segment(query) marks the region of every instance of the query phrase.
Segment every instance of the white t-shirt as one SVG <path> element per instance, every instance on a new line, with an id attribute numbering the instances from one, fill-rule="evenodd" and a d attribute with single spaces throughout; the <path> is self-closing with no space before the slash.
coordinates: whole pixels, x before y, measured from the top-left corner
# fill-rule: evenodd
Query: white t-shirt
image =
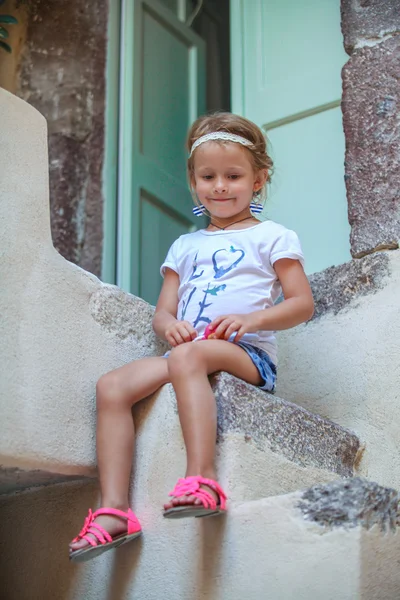
<path id="1" fill-rule="evenodd" d="M 217 316 L 232 314 L 246 314 L 272 307 L 281 293 L 281 287 L 273 266 L 276 261 L 283 258 L 298 260 L 304 265 L 303 253 L 296 233 L 272 221 L 266 221 L 246 229 L 209 231 L 204 229 L 180 236 L 172 245 L 160 270 L 163 276 L 166 268 L 170 268 L 179 275 L 178 307 L 177 318 L 190 322 L 200 335 L 204 332 L 206 326 Z M 252 336 L 251 343 L 267 352 L 273 362 L 277 363 L 276 339 L 273 331 L 257 331 L 257 339 Z"/>

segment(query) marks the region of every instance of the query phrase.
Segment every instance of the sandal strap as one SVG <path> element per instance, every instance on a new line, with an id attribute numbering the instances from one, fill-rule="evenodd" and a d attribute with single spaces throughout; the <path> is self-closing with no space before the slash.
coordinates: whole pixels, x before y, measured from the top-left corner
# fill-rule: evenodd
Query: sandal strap
<path id="1" fill-rule="evenodd" d="M 103 528 L 99 524 L 93 523 L 88 529 L 86 534 L 81 537 L 84 539 L 91 545 L 95 547 L 100 544 L 104 545 L 104 544 L 112 542 L 112 538 L 110 534 Z M 91 538 L 88 534 L 90 534 L 95 537 L 95 539 Z"/>
<path id="2" fill-rule="evenodd" d="M 128 535 L 141 531 L 141 527 L 140 523 L 138 519 L 131 509 L 129 508 L 127 512 L 122 511 L 118 509 L 110 508 L 100 508 L 94 513 L 93 518 L 95 519 L 97 516 L 102 515 L 116 516 L 127 520 L 127 531 Z"/>
<path id="3" fill-rule="evenodd" d="M 72 542 L 76 542 L 82 539 L 83 539 L 87 532 L 93 521 L 93 513 L 91 509 L 89 509 L 88 514 L 88 515 L 85 519 L 84 524 L 81 530 L 78 534 L 72 541 Z"/>
<path id="4" fill-rule="evenodd" d="M 179 479 L 173 491 L 169 493 L 169 496 L 173 496 L 177 497 L 182 496 L 188 496 L 192 495 L 201 501 L 205 508 L 216 509 L 218 505 L 223 510 L 226 508 L 226 495 L 219 484 L 213 480 L 204 478 L 201 476 L 191 476 L 185 478 Z M 200 487 L 201 485 L 205 485 L 212 489 L 218 496 L 218 504 L 217 503 L 212 495 L 206 490 Z"/>
<path id="5" fill-rule="evenodd" d="M 112 536 L 100 525 L 94 521 L 99 515 L 111 515 L 126 519 L 127 523 L 127 536 L 141 531 L 141 527 L 138 519 L 131 509 L 126 512 L 112 508 L 101 508 L 94 512 L 94 514 L 90 508 L 80 533 L 71 541 L 76 542 L 84 538 L 92 547 L 101 544 L 111 543 L 113 540 Z M 91 538 L 88 534 L 91 534 L 95 539 Z"/>
<path id="6" fill-rule="evenodd" d="M 88 531 L 88 533 L 91 533 L 97 537 L 95 538 L 100 539 L 101 543 L 112 542 L 112 536 L 101 526 L 97 523 L 93 522 L 91 526 Z"/>

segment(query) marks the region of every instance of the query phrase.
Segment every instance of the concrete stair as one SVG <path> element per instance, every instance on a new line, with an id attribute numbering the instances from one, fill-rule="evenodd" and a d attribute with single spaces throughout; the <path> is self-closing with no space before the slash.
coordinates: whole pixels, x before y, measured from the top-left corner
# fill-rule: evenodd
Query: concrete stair
<path id="1" fill-rule="evenodd" d="M 142 600 L 265 600 L 394 600 L 400 596 L 400 570 L 395 567 L 400 551 L 400 537 L 396 526 L 398 493 L 362 479 L 341 480 L 319 485 L 304 491 L 231 505 L 227 516 L 200 520 L 165 521 L 161 515 L 160 506 L 150 504 L 141 515 L 144 531 L 143 538 L 78 567 L 67 563 L 66 544 L 75 533 L 77 522 L 76 507 L 78 502 L 91 506 L 96 494 L 93 484 L 73 484 L 43 488 L 29 493 L 0 498 L 1 515 L 0 532 L 4 544 L 0 569 L 3 597 L 7 600 Z M 36 551 L 39 539 L 41 552 Z"/>

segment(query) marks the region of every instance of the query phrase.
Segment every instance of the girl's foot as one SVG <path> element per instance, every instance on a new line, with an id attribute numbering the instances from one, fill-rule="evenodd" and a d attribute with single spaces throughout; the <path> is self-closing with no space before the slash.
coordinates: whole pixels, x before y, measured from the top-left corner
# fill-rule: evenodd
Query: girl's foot
<path id="1" fill-rule="evenodd" d="M 76 538 L 71 542 L 69 552 L 70 560 L 77 562 L 86 561 L 96 557 L 104 552 L 133 540 L 141 535 L 141 527 L 139 522 L 135 515 L 129 508 L 125 511 L 108 507 L 99 509 L 94 513 L 90 510 L 86 518 L 82 529 Z"/>
<path id="2" fill-rule="evenodd" d="M 170 501 L 164 504 L 164 510 L 168 510 L 176 506 L 188 506 L 190 505 L 203 506 L 202 501 L 197 497 L 193 495 L 183 495 L 181 496 L 173 496 Z M 218 505 L 218 495 L 210 486 L 202 484 L 199 489 L 203 489 L 211 495 Z"/>
<path id="3" fill-rule="evenodd" d="M 101 515 L 93 520 L 93 524 L 97 524 L 107 531 L 112 538 L 127 532 L 127 524 L 125 519 L 111 515 Z M 89 542 L 85 539 L 82 538 L 74 542 L 73 540 L 69 545 L 70 552 L 84 548 L 90 546 Z M 88 533 L 87 536 L 96 542 L 98 541 L 94 534 Z M 123 509 L 125 513 L 128 509 L 129 508 Z"/>
<path id="4" fill-rule="evenodd" d="M 180 479 L 174 489 L 169 495 L 173 497 L 170 502 L 164 504 L 164 517 L 168 518 L 201 517 L 215 515 L 224 513 L 226 509 L 226 495 L 222 489 L 216 481 L 212 479 L 207 479 L 201 476 L 190 476 L 183 479 Z"/>

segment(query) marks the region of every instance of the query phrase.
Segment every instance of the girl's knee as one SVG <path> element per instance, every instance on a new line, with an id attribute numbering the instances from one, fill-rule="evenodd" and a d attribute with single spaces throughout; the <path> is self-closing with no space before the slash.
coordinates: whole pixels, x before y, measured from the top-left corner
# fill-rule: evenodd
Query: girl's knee
<path id="1" fill-rule="evenodd" d="M 98 381 L 96 387 L 96 399 L 97 409 L 107 408 L 111 405 L 115 406 L 117 404 L 124 401 L 124 397 L 123 388 L 119 377 L 115 372 L 111 372 L 102 376 Z"/>
<path id="2" fill-rule="evenodd" d="M 170 377 L 182 374 L 188 374 L 194 371 L 199 371 L 204 365 L 203 354 L 197 343 L 192 343 L 185 343 L 173 348 L 168 358 L 168 368 Z"/>

